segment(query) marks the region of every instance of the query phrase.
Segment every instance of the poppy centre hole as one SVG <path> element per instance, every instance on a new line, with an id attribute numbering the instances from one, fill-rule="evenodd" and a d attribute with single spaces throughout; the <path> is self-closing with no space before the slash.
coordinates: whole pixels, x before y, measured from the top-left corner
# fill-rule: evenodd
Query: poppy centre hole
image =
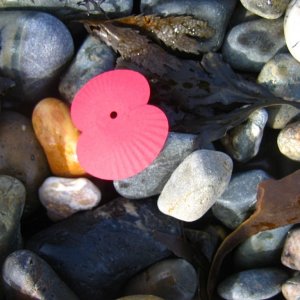
<path id="1" fill-rule="evenodd" d="M 118 115 L 116 111 L 114 111 L 110 113 L 110 115 L 111 119 L 115 119 L 117 116 Z"/>

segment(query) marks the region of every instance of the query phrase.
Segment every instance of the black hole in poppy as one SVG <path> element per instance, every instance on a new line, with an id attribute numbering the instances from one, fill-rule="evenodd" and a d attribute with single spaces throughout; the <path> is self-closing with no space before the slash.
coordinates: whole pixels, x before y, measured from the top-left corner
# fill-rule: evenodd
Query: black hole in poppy
<path id="1" fill-rule="evenodd" d="M 114 111 L 110 113 L 110 117 L 113 119 L 115 119 L 117 116 L 117 112 Z"/>

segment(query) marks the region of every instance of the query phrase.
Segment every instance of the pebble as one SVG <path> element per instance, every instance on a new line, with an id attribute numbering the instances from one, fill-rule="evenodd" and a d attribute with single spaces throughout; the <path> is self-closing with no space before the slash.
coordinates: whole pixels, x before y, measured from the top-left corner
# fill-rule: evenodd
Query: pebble
<path id="1" fill-rule="evenodd" d="M 184 159 L 195 150 L 197 149 L 197 135 L 170 132 L 164 147 L 157 158 L 144 170 L 136 175 L 123 180 L 114 181 L 114 186 L 119 194 L 130 199 L 141 199 L 156 195 L 160 193 L 173 172 Z"/>
<path id="2" fill-rule="evenodd" d="M 257 79 L 258 82 L 268 88 L 273 94 L 286 100 L 294 100 L 299 101 L 300 97 L 300 63 L 296 60 L 288 53 L 278 53 L 264 65 Z M 300 111 L 300 110 L 290 105 L 281 105 L 267 108 L 269 117 L 268 120 L 268 124 L 271 128 L 278 129 L 284 128 Z"/>
<path id="3" fill-rule="evenodd" d="M 281 284 L 283 284 L 288 277 L 286 272 L 278 268 L 262 268 L 260 269 L 253 269 L 244 271 L 234 274 L 230 276 L 220 283 L 217 289 L 219 295 L 223 298 L 227 300 L 239 300 L 243 299 L 252 300 L 258 300 L 267 299 L 272 297 L 280 293 L 281 289 Z"/>
<path id="4" fill-rule="evenodd" d="M 300 28 L 300 0 L 291 0 L 287 8 L 284 20 L 284 33 L 287 47 L 294 58 L 299 62 L 300 62 L 300 34 L 299 30 L 295 30 L 295 28 Z"/>
<path id="5" fill-rule="evenodd" d="M 80 300 L 56 274 L 50 266 L 45 261 L 29 250 L 20 250 L 14 252 L 7 257 L 4 263 L 2 274 L 5 290 L 6 299 L 45 299 L 58 300 L 62 299 L 75 300 Z"/>
<path id="6" fill-rule="evenodd" d="M 75 95 L 80 88 L 88 81 L 95 76 L 100 74 L 106 71 L 114 69 L 115 64 L 116 60 L 116 55 L 113 50 L 109 47 L 103 42 L 97 38 L 89 35 L 85 40 L 80 48 L 77 53 L 74 59 L 66 72 L 62 78 L 59 85 L 59 91 L 62 97 L 70 103 L 71 103 Z"/>
<path id="7" fill-rule="evenodd" d="M 88 179 L 86 178 L 78 178 L 74 179 L 70 178 L 48 177 L 39 189 L 39 198 L 44 207 L 46 208 L 48 217 L 53 221 L 58 221 L 67 218 L 78 211 L 91 209 L 99 204 L 101 197 L 101 193 L 97 186 Z"/>
<path id="8" fill-rule="evenodd" d="M 47 161 L 43 151 L 36 138 L 30 122 L 28 118 L 18 113 L 5 111 L 0 114 L 0 173 L 12 176 L 20 180 L 25 185 L 26 191 L 26 201 L 24 211 L 24 216 L 27 216 L 36 210 L 40 205 L 38 198 L 38 188 L 47 176 L 49 173 Z"/>
<path id="9" fill-rule="evenodd" d="M 239 173 L 233 175 L 230 182 L 228 186 L 222 195 L 218 198 L 216 202 L 212 207 L 212 211 L 215 217 L 219 220 L 226 226 L 231 229 L 235 229 L 251 215 L 255 208 L 256 203 L 257 191 L 258 184 L 264 180 L 271 178 L 265 171 L 257 169 Z"/>
<path id="10" fill-rule="evenodd" d="M 231 19 L 230 18 L 229 28 L 231 28 L 241 23 L 242 23 L 254 20 L 260 19 L 260 17 L 246 9 L 245 8 L 241 3 L 240 0 L 236 6 Z"/>
<path id="11" fill-rule="evenodd" d="M 277 139 L 277 144 L 281 153 L 287 157 L 291 159 L 296 161 L 300 161 L 300 121 L 298 121 L 288 125 L 283 129 L 280 132 Z"/>
<path id="12" fill-rule="evenodd" d="M 268 119 L 268 114 L 266 110 L 262 108 L 255 111 L 248 117 L 247 121 L 243 123 L 228 131 L 221 141 L 229 155 L 230 155 L 236 160 L 240 162 L 246 162 L 252 158 L 256 156 L 259 150 L 263 135 L 264 129 Z"/>
<path id="13" fill-rule="evenodd" d="M 287 7 L 290 0 L 271 0 L 273 1 L 267 0 L 241 0 L 242 5 L 248 10 L 264 18 L 269 19 L 276 19 L 282 16 L 284 13 Z"/>
<path id="14" fill-rule="evenodd" d="M 73 55 L 74 50 L 73 41 L 70 33 L 63 23 L 52 15 L 40 12 L 28 11 L 0 11 L 0 32 L 1 41 L 0 64 L 1 74 L 14 80 L 17 85 L 7 93 L 7 98 L 13 98 L 34 103 L 52 93 L 59 75 L 63 68 Z"/>
<path id="15" fill-rule="evenodd" d="M 115 299 L 118 300 L 165 300 L 162 298 L 150 295 L 130 295 L 132 296 L 127 296 Z"/>
<path id="16" fill-rule="evenodd" d="M 82 299 L 115 299 L 120 289 L 131 277 L 155 262 L 168 257 L 171 253 L 165 244 L 166 238 L 177 240 L 181 233 L 179 222 L 162 214 L 158 210 L 154 199 L 132 201 L 122 198 L 117 198 L 100 207 L 93 210 L 74 215 L 39 232 L 28 241 L 27 248 L 36 253 L 48 262 L 51 266 L 75 293 Z"/>
<path id="17" fill-rule="evenodd" d="M 151 266 L 135 276 L 126 283 L 124 294 L 126 295 L 149 294 L 158 296 L 168 300 L 191 300 L 195 294 L 198 284 L 198 277 L 194 268 L 190 263 L 183 259 L 168 259 L 159 262 Z"/>
<path id="18" fill-rule="evenodd" d="M 222 52 L 225 60 L 235 69 L 247 72 L 259 72 L 265 63 L 277 53 L 286 49 L 283 28 L 283 17 L 275 20 L 260 19 L 247 22 L 237 25 L 230 30 L 224 41 Z"/>
<path id="19" fill-rule="evenodd" d="M 183 221 L 190 222 L 197 220 L 207 212 L 216 201 L 219 196 L 224 192 L 230 180 L 233 164 L 231 158 L 223 152 L 208 150 L 197 150 L 188 156 L 175 170 L 165 185 L 158 199 L 158 207 L 161 212 L 168 215 Z"/>
<path id="20" fill-rule="evenodd" d="M 287 280 L 282 286 L 282 293 L 286 300 L 299 300 L 300 298 L 300 274 L 298 274 L 293 277 Z"/>
<path id="21" fill-rule="evenodd" d="M 77 156 L 76 148 L 79 135 L 79 131 L 75 128 L 71 119 L 69 107 L 63 102 L 55 98 L 45 98 L 38 103 L 35 107 L 32 114 L 32 122 L 35 133 L 46 154 L 52 174 L 56 176 L 67 177 L 79 176 L 86 175 L 85 171 L 80 165 Z"/>
<path id="22" fill-rule="evenodd" d="M 234 261 L 235 265 L 239 268 L 247 269 L 254 268 L 276 265 L 280 259 L 281 254 L 285 239 L 289 230 L 291 229 L 292 225 L 287 225 L 276 229 L 263 231 L 250 237 L 244 242 L 237 247 L 234 253 Z"/>
<path id="23" fill-rule="evenodd" d="M 220 0 L 189 0 L 185 1 L 167 0 L 141 0 L 141 12 L 144 14 L 173 15 L 191 15 L 201 20 L 207 21 L 209 26 L 215 30 L 215 35 L 207 41 L 201 42 L 199 40 L 201 51 L 205 52 L 218 50 L 221 46 L 225 35 L 226 29 L 235 6 L 237 2 L 236 0 L 228 0 L 224 1 Z"/>
<path id="24" fill-rule="evenodd" d="M 285 241 L 281 257 L 281 260 L 282 264 L 292 269 L 299 270 L 300 270 L 300 228 L 295 228 L 291 230 L 290 231 Z"/>

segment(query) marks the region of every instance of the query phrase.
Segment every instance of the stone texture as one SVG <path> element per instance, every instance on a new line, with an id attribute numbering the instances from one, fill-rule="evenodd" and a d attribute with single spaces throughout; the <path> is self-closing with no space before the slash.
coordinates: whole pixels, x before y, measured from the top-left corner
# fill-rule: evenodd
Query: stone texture
<path id="1" fill-rule="evenodd" d="M 39 186 L 48 175 L 49 173 L 47 161 L 43 151 L 36 138 L 29 120 L 24 116 L 18 113 L 5 111 L 0 114 L 0 173 L 8 175 L 18 178 L 25 186 L 26 190 L 26 201 L 24 213 L 27 216 L 35 210 L 39 205 L 37 191 Z"/>
<path id="2" fill-rule="evenodd" d="M 241 162 L 245 162 L 256 156 L 259 150 L 261 142 L 263 135 L 264 129 L 268 119 L 268 112 L 264 109 L 260 109 L 255 111 L 248 117 L 247 121 L 242 124 L 237 126 L 229 131 L 227 133 L 221 140 L 228 153 L 236 160 Z"/>
<path id="3" fill-rule="evenodd" d="M 295 228 L 290 231 L 285 241 L 281 257 L 281 260 L 282 264 L 292 269 L 299 270 L 300 270 L 300 228 Z"/>
<path id="4" fill-rule="evenodd" d="M 144 170 L 136 175 L 123 180 L 114 181 L 114 185 L 118 193 L 123 196 L 132 199 L 140 199 L 145 198 L 159 194 L 170 177 L 172 173 L 185 158 L 195 150 L 197 149 L 197 135 L 176 133 L 170 132 L 164 147 L 158 157 Z"/>
<path id="5" fill-rule="evenodd" d="M 181 233 L 179 224 L 175 219 L 164 216 L 158 210 L 154 199 L 135 201 L 120 198 L 112 201 L 96 209 L 71 216 L 71 217 L 41 231 L 29 240 L 27 247 L 47 261 L 58 274 L 81 299 L 103 299 L 108 300 L 115 299 L 121 287 L 134 275 L 152 264 L 169 256 L 171 252 L 164 243 L 165 236 L 174 239 L 178 238 Z"/>
<path id="6" fill-rule="evenodd" d="M 74 300 L 80 300 L 66 285 L 56 274 L 48 264 L 42 259 L 32 252 L 27 250 L 20 250 L 14 252 L 7 257 L 4 263 L 2 274 L 5 290 L 6 299 L 46 299 L 59 300 L 63 299 Z"/>
<path id="7" fill-rule="evenodd" d="M 2 75 L 6 76 L 12 79 L 16 82 L 16 86 L 9 91 L 7 95 L 8 99 L 16 99 L 20 101 L 24 101 L 35 102 L 52 93 L 59 75 L 62 70 L 73 54 L 74 49 L 72 37 L 68 30 L 62 22 L 53 16 L 42 12 L 24 11 L 2 11 L 0 14 L 1 49 L 0 54 L 0 66 Z"/>
<path id="8" fill-rule="evenodd" d="M 118 300 L 165 300 L 163 299 L 162 298 L 150 295 L 130 295 L 132 296 L 127 296 L 115 299 Z"/>
<path id="9" fill-rule="evenodd" d="M 109 47 L 103 42 L 97 38 L 92 36 L 88 36 L 85 40 L 80 48 L 77 53 L 74 59 L 66 72 L 62 78 L 59 85 L 59 89 L 60 93 L 64 99 L 71 103 L 77 91 L 89 80 L 95 76 L 100 74 L 106 71 L 114 69 L 116 59 L 116 55 L 110 47 Z"/>
<path id="10" fill-rule="evenodd" d="M 91 209 L 99 204 L 101 197 L 101 193 L 97 186 L 92 183 L 88 178 L 79 178 L 73 179 L 69 178 L 49 177 L 43 183 L 39 190 L 39 198 L 44 207 L 47 209 L 47 214 L 51 220 L 56 221 L 64 219 L 79 211 Z"/>
<path id="11" fill-rule="evenodd" d="M 258 169 L 234 174 L 231 179 L 230 183 L 224 192 L 217 200 L 212 209 L 214 216 L 230 229 L 235 229 L 250 216 L 253 211 L 254 211 L 257 199 L 257 188 L 258 184 L 262 181 L 270 178 L 268 174 L 262 170 Z"/>
<path id="12" fill-rule="evenodd" d="M 293 277 L 287 280 L 282 286 L 282 293 L 286 300 L 299 300 L 300 298 L 300 274 L 298 274 Z"/>
<path id="13" fill-rule="evenodd" d="M 283 18 L 278 18 L 280 19 L 272 20 L 260 19 L 247 22 L 240 24 L 234 27 L 229 31 L 227 36 L 224 41 L 222 52 L 226 61 L 234 68 L 242 71 L 259 72 L 265 63 L 277 53 L 285 49 L 285 42 L 283 28 Z"/>
<path id="14" fill-rule="evenodd" d="M 168 300 L 191 300 L 195 294 L 198 283 L 198 276 L 193 266 L 184 259 L 168 259 L 159 262 L 149 267 L 141 273 L 136 275 L 126 283 L 124 294 L 129 295 L 148 294 L 158 296 Z"/>
<path id="15" fill-rule="evenodd" d="M 221 152 L 209 150 L 197 150 L 188 156 L 176 169 L 166 184 L 158 200 L 158 206 L 160 211 L 166 214 L 187 222 L 191 222 L 197 220 L 207 212 L 226 188 L 230 180 L 232 169 L 232 161 L 229 156 Z"/>
<path id="16" fill-rule="evenodd" d="M 239 300 L 243 299 L 252 300 L 256 300 L 267 299 L 280 293 L 281 289 L 281 284 L 283 284 L 288 277 L 286 272 L 278 268 L 262 268 L 260 269 L 253 269 L 240 272 L 232 275 L 219 284 L 218 289 L 218 294 L 223 298 L 227 300 Z"/>

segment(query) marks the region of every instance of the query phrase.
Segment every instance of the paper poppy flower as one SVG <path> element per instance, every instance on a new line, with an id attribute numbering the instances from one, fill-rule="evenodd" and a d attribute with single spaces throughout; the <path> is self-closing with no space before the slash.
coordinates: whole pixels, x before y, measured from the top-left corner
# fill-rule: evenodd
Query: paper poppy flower
<path id="1" fill-rule="evenodd" d="M 165 115 L 159 108 L 147 104 L 150 96 L 150 87 L 145 77 L 139 73 L 131 70 L 115 70 L 100 74 L 89 81 L 79 90 L 72 103 L 71 114 L 74 124 L 81 132 L 77 146 L 77 153 L 80 164 L 89 174 L 102 179 L 115 180 L 125 179 L 138 173 L 147 167 L 157 156 L 165 143 L 168 133 L 168 121 Z"/>

